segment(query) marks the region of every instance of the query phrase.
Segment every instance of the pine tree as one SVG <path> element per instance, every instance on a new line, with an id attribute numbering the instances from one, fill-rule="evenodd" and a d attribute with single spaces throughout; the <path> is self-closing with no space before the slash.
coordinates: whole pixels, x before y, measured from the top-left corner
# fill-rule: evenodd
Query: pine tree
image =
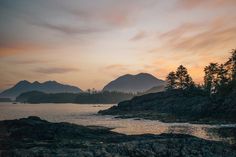
<path id="1" fill-rule="evenodd" d="M 177 87 L 176 78 L 177 80 L 175 72 L 171 71 L 173 72 L 170 72 L 166 78 L 166 84 L 167 82 L 166 88 L 167 90 L 171 90 L 176 88 Z"/>
<path id="2" fill-rule="evenodd" d="M 217 79 L 217 75 L 219 67 L 217 63 L 210 63 L 210 65 L 205 67 L 204 72 L 205 72 L 204 81 L 204 86 L 206 91 L 210 94 L 216 92 L 215 89 L 216 91 Z"/>
<path id="3" fill-rule="evenodd" d="M 225 68 L 223 64 L 221 64 L 218 69 L 217 76 L 217 85 L 220 86 L 225 86 L 228 82 L 229 80 L 227 76 L 228 72 Z"/>
<path id="4" fill-rule="evenodd" d="M 236 78 L 236 49 L 233 49 L 231 53 L 232 54 L 228 61 L 225 63 L 226 68 L 228 71 L 229 76 L 232 81 L 234 80 L 235 82 Z"/>
<path id="5" fill-rule="evenodd" d="M 193 82 L 191 77 L 188 73 L 187 69 L 182 65 L 180 65 L 177 69 L 176 73 L 177 83 L 177 88 L 185 89 L 194 85 L 194 82 Z"/>

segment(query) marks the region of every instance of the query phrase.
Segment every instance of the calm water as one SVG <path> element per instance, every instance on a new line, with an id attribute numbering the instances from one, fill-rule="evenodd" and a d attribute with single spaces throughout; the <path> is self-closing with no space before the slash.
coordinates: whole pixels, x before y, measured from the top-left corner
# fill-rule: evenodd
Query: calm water
<path id="1" fill-rule="evenodd" d="M 223 140 L 228 142 L 232 140 L 231 138 L 225 139 L 219 138 L 217 135 L 208 133 L 208 128 L 218 128 L 223 126 L 230 127 L 236 127 L 236 124 L 228 125 L 205 125 L 199 124 L 177 123 L 164 123 L 156 120 L 130 119 L 126 119 L 114 118 L 114 116 L 104 116 L 95 114 L 100 110 L 104 110 L 114 105 L 74 104 L 18 104 L 4 103 L 0 103 L 0 120 L 5 120 L 21 118 L 31 116 L 38 116 L 49 121 L 54 122 L 68 122 L 83 125 L 92 125 L 103 126 L 113 128 L 113 131 L 126 134 L 139 134 L 150 133 L 154 134 L 167 133 L 181 133 L 193 135 L 202 138 L 212 140 Z"/>

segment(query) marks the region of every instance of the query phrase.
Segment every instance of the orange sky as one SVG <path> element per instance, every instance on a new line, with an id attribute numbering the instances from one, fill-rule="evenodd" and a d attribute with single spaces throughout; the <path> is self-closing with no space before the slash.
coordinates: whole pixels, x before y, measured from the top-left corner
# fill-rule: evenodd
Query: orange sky
<path id="1" fill-rule="evenodd" d="M 20 80 L 39 81 L 55 80 L 59 82 L 75 85 L 83 89 L 93 88 L 100 89 L 107 83 L 117 77 L 128 73 L 135 74 L 141 72 L 147 72 L 152 74 L 159 78 L 164 79 L 169 71 L 175 70 L 178 65 L 182 64 L 187 67 L 194 80 L 198 83 L 202 81 L 203 73 L 203 68 L 210 62 L 223 62 L 228 58 L 230 50 L 236 48 L 236 0 L 172 0 L 168 1 L 156 0 L 118 0 L 101 0 L 97 1 L 75 0 L 70 0 L 66 1 L 62 0 L 55 1 L 51 0 L 26 0 L 16 1 L 1 0 L 0 5 L 0 70 L 1 74 L 0 81 L 0 89 L 2 90 L 11 86 Z"/>

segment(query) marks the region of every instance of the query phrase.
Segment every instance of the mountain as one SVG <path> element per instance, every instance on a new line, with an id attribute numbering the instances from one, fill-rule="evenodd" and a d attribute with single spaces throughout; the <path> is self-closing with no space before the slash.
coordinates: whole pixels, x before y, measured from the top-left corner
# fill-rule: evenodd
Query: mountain
<path id="1" fill-rule="evenodd" d="M 161 92 L 165 90 L 165 84 L 162 84 L 157 86 L 150 88 L 152 89 L 148 89 L 145 93 L 144 91 L 144 94 L 154 93 Z"/>
<path id="2" fill-rule="evenodd" d="M 133 75 L 129 74 L 121 76 L 107 84 L 103 89 L 105 91 L 111 91 L 126 92 L 130 92 L 135 93 L 140 92 L 144 92 L 156 86 L 164 85 L 166 83 L 162 80 L 158 79 L 152 75 L 147 73 L 140 73 L 136 75 Z"/>
<path id="3" fill-rule="evenodd" d="M 55 81 L 48 81 L 41 83 L 37 81 L 31 83 L 28 81 L 24 80 L 19 82 L 14 86 L 4 91 L 0 94 L 0 97 L 5 97 L 14 99 L 15 98 L 22 93 L 30 91 L 39 91 L 47 93 L 78 93 L 83 91 L 80 88 L 73 86 L 62 84 L 59 83 Z"/>

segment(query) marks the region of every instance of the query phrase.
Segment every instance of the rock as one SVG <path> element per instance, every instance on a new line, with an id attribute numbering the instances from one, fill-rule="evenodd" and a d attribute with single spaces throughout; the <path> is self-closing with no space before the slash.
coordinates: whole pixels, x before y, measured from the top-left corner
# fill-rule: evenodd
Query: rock
<path id="1" fill-rule="evenodd" d="M 173 157 L 178 156 L 201 156 L 205 157 L 212 156 L 221 157 L 219 156 L 236 157 L 236 151 L 229 145 L 224 143 L 209 141 L 186 135 L 171 134 L 153 135 L 127 135 L 116 133 L 102 127 L 88 127 L 66 123 L 51 123 L 41 119 L 38 117 L 29 117 L 16 120 L 10 120 L 0 121 L 0 157 L 11 157 L 15 156 L 24 157 L 28 156 L 32 157 L 41 156 L 54 156 L 77 157 L 77 156 L 84 157 L 125 157 L 148 156 L 153 157 L 158 156 L 162 157 L 167 156 Z"/>

